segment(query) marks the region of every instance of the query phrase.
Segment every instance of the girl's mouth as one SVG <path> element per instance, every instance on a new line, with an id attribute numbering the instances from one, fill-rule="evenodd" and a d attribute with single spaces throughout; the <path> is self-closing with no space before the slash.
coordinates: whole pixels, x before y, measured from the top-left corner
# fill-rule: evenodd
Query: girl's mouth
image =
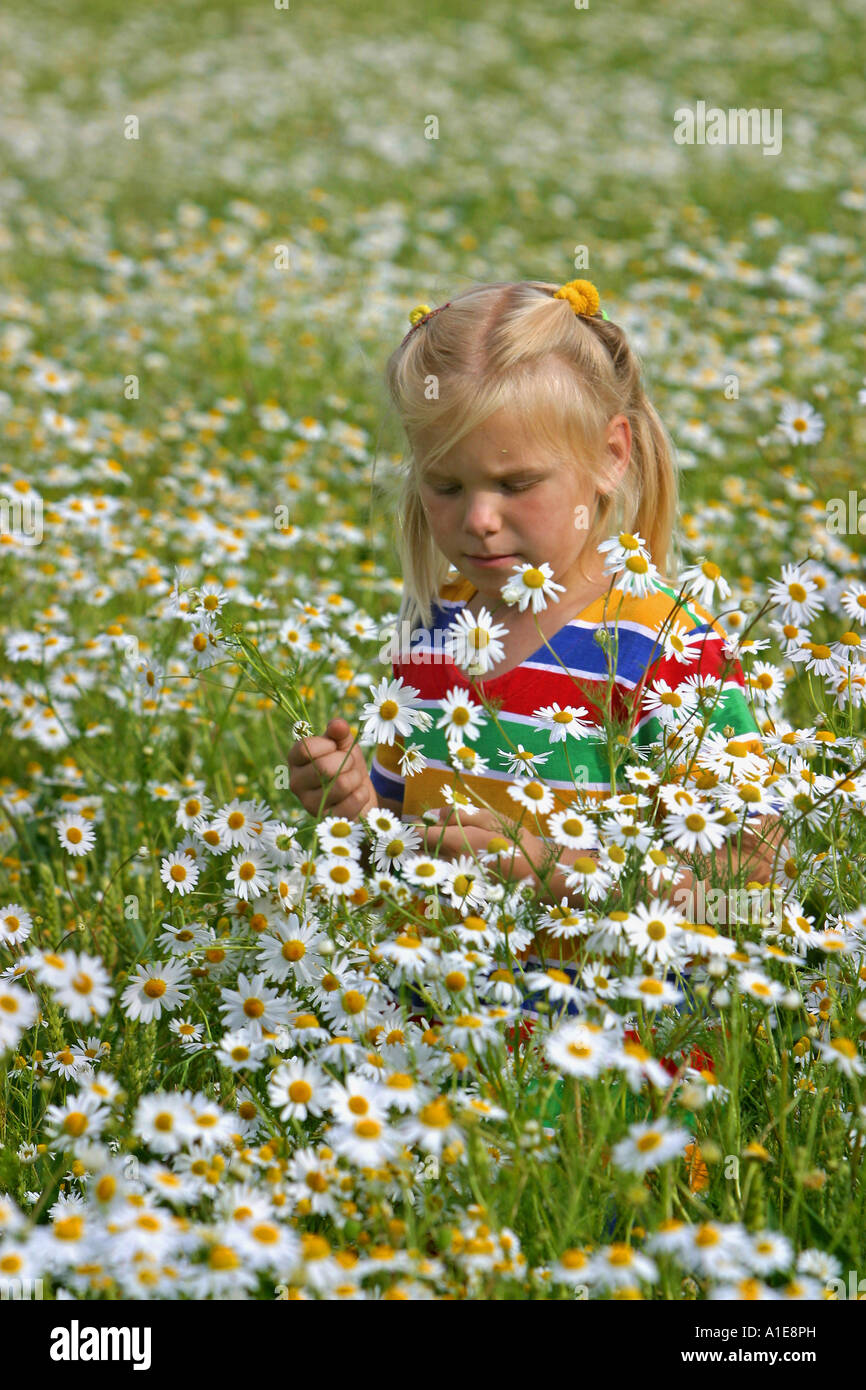
<path id="1" fill-rule="evenodd" d="M 512 567 L 517 561 L 518 557 L 512 554 L 504 555 L 493 555 L 489 556 L 468 554 L 464 557 L 473 565 L 483 568 Z"/>

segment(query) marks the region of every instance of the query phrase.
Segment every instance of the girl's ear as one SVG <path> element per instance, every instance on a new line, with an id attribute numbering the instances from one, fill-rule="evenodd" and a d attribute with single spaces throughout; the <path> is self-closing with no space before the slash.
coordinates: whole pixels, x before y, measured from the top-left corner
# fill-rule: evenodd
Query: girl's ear
<path id="1" fill-rule="evenodd" d="M 605 495 L 615 490 L 621 481 L 629 465 L 631 454 L 632 437 L 630 423 L 625 415 L 620 414 L 612 418 L 608 426 L 605 455 L 603 465 L 603 480 L 598 490 Z"/>

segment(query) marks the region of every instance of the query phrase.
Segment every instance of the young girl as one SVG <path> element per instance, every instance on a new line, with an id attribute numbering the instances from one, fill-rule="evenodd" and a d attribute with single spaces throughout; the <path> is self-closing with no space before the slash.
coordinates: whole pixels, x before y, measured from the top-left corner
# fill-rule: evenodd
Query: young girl
<path id="1" fill-rule="evenodd" d="M 381 807 L 410 820 L 441 807 L 439 826 L 420 825 L 423 846 L 447 859 L 468 853 L 503 852 L 495 864 L 508 878 L 539 878 L 558 903 L 572 868 L 598 858 L 594 829 L 573 805 L 607 798 L 612 812 L 638 806 L 655 779 L 640 764 L 639 751 L 664 734 L 673 764 L 691 762 L 697 739 L 715 752 L 717 772 L 700 768 L 702 789 L 762 755 L 758 728 L 745 697 L 743 669 L 723 651 L 727 634 L 702 603 L 728 595 L 716 567 L 707 563 L 689 570 L 690 588 L 678 604 L 671 549 L 678 498 L 672 445 L 642 386 L 641 367 L 622 329 L 602 313 L 594 285 L 579 279 L 561 287 L 537 281 L 474 286 L 432 312 L 422 306 L 387 368 L 389 389 L 406 431 L 411 456 L 399 496 L 397 542 L 405 582 L 392 675 L 376 691 L 370 724 L 380 734 L 370 772 L 345 720 L 332 718 L 324 737 L 301 740 L 290 750 L 291 788 L 310 812 L 355 818 Z M 772 843 L 749 860 L 748 878 L 766 877 L 773 862 Z M 510 844 L 502 836 L 503 820 L 517 826 Z M 408 703 L 433 717 L 412 720 Z M 688 811 L 689 791 L 683 788 L 679 805 Z M 749 841 L 768 830 L 764 820 Z"/>

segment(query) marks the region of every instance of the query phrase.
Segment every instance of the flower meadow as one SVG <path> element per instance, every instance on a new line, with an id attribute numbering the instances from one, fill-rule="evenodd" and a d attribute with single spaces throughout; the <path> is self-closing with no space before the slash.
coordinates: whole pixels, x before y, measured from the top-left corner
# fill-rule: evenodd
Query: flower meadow
<path id="1" fill-rule="evenodd" d="M 0 1282 L 42 1278 L 47 1298 L 821 1300 L 864 1263 L 866 1101 L 866 577 L 859 493 L 866 401 L 860 227 L 866 196 L 849 7 L 748 9 L 669 5 L 663 22 L 636 4 L 583 13 L 504 3 L 469 20 L 448 4 L 431 7 L 423 32 L 402 29 L 396 5 L 294 11 L 193 2 L 168 15 L 134 3 L 109 23 L 100 6 L 53 7 L 2 16 L 0 42 L 17 56 L 3 99 L 0 229 L 0 573 Z M 542 766 L 514 777 L 515 817 L 578 858 L 579 906 L 509 877 L 496 854 L 439 859 L 414 825 L 379 807 L 357 820 L 305 812 L 289 790 L 288 747 L 340 713 L 365 749 L 429 720 L 383 656 L 402 596 L 387 509 L 403 460 L 399 431 L 383 406 L 382 369 L 414 306 L 470 281 L 571 274 L 576 245 L 586 245 L 603 301 L 645 358 L 651 395 L 677 444 L 682 497 L 678 591 L 720 617 L 760 733 L 704 736 L 702 721 L 719 690 L 689 685 L 690 646 L 675 625 L 659 639 L 682 663 L 682 685 L 655 689 L 661 736 L 641 749 L 607 728 L 611 796 L 554 813 Z M 670 92 L 732 102 L 781 106 L 787 123 L 782 154 L 675 145 Z M 545 565 L 507 578 L 503 610 L 558 601 Z M 447 698 L 435 714 L 454 752 L 496 708 L 459 713 Z M 782 823 L 773 843 L 745 852 L 748 813 Z M 604 543 L 612 577 L 642 541 L 617 534 Z M 553 946 L 538 969 L 519 958 L 544 930 Z M 464 621 L 453 650 L 469 660 L 480 648 Z M 480 807 L 454 796 L 461 824 Z M 677 892 L 688 871 L 702 892 Z"/>

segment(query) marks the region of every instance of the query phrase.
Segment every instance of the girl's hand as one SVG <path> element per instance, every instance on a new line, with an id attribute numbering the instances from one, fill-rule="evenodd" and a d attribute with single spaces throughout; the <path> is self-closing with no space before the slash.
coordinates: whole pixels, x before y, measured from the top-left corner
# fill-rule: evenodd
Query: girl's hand
<path id="1" fill-rule="evenodd" d="M 541 837 L 521 828 L 517 845 L 513 839 L 504 836 L 501 828 L 501 818 L 488 811 L 481 811 L 469 816 L 461 815 L 459 823 L 453 807 L 447 806 L 439 809 L 439 823 L 422 828 L 423 823 L 417 827 L 421 832 L 423 845 L 427 852 L 440 858 L 451 859 L 465 855 L 474 856 L 507 879 L 524 879 L 531 876 L 538 877 L 536 871 L 545 858 L 550 858 L 550 847 Z M 493 859 L 485 858 L 489 851 L 497 856 Z"/>
<path id="2" fill-rule="evenodd" d="M 315 817 L 324 814 L 340 816 L 352 821 L 375 807 L 378 803 L 361 747 L 355 742 L 347 721 L 336 716 L 329 722 L 324 737 L 312 736 L 296 741 L 289 750 L 290 789 L 309 813 Z M 323 787 L 334 778 L 327 792 L 323 797 Z"/>

